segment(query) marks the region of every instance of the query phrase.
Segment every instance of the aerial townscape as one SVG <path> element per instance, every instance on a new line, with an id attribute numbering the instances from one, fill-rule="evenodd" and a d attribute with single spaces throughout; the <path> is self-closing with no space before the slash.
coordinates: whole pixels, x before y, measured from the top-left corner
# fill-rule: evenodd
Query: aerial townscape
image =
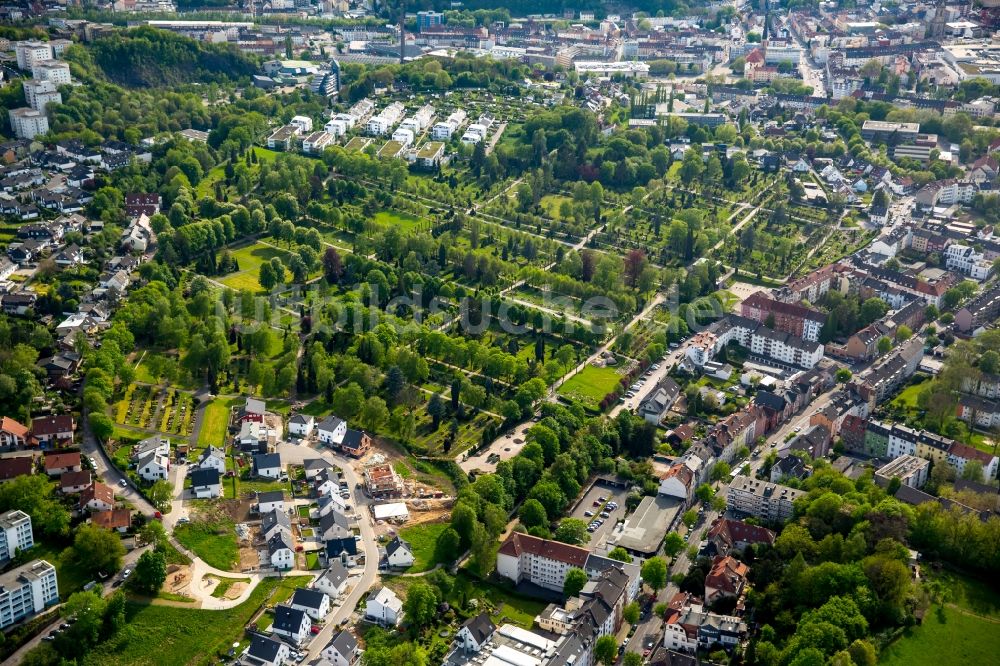
<path id="1" fill-rule="evenodd" d="M 1000 0 L 576 0 L 0 0 L 0 663 L 30 666 L 981 666 L 1000 659 Z"/>

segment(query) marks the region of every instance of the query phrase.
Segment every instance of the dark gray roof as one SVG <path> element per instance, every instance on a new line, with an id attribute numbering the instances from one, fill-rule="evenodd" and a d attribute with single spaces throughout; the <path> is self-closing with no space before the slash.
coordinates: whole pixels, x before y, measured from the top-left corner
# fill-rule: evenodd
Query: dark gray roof
<path id="1" fill-rule="evenodd" d="M 188 475 L 191 481 L 192 486 L 206 486 L 219 484 L 220 480 L 220 476 L 218 470 L 214 468 L 201 468 L 191 471 Z"/>
<path id="2" fill-rule="evenodd" d="M 483 612 L 471 618 L 470 618 L 463 624 L 463 628 L 467 628 L 478 645 L 482 645 L 493 634 L 495 627 L 488 612 Z"/>
<path id="3" fill-rule="evenodd" d="M 253 462 L 254 468 L 258 470 L 272 468 L 281 466 L 280 454 L 275 453 L 256 454 L 253 458 Z"/>
<path id="4" fill-rule="evenodd" d="M 354 636 L 350 633 L 346 631 L 341 631 L 333 637 L 328 646 L 333 647 L 337 653 L 343 657 L 349 662 L 351 657 L 358 648 L 358 644 Z"/>
<path id="5" fill-rule="evenodd" d="M 333 467 L 333 464 L 326 460 L 321 458 L 311 458 L 303 461 L 303 466 L 306 471 L 329 469 Z"/>
<path id="6" fill-rule="evenodd" d="M 305 611 L 285 606 L 280 605 L 275 607 L 274 616 L 273 629 L 293 633 L 298 631 L 301 627 L 305 618 L 307 617 Z"/>
<path id="7" fill-rule="evenodd" d="M 327 569 L 321 576 L 331 582 L 334 586 L 339 587 L 348 577 L 348 573 L 346 569 L 339 560 L 333 560 Z"/>
<path id="8" fill-rule="evenodd" d="M 279 650 L 283 643 L 264 636 L 258 635 L 254 635 L 249 650 L 248 655 L 255 658 L 271 663 L 275 661 Z"/>
<path id="9" fill-rule="evenodd" d="M 351 448 L 355 448 L 360 445 L 364 436 L 363 432 L 351 429 L 347 429 L 343 441 L 343 445 Z"/>
<path id="10" fill-rule="evenodd" d="M 266 534 L 272 530 L 275 526 L 282 526 L 290 530 L 291 526 L 290 518 L 283 510 L 275 509 L 264 514 L 262 521 L 262 532 Z"/>
<path id="11" fill-rule="evenodd" d="M 321 608 L 323 600 L 326 596 L 324 593 L 308 588 L 297 588 L 292 598 L 292 606 L 303 606 L 317 610 Z"/>
<path id="12" fill-rule="evenodd" d="M 263 503 L 280 501 L 284 500 L 284 492 L 279 490 L 277 491 L 272 491 L 262 492 L 258 494 L 258 502 Z"/>
<path id="13" fill-rule="evenodd" d="M 389 556 L 401 548 L 404 548 L 412 554 L 412 546 L 406 541 L 397 536 L 386 545 L 386 555 Z"/>
<path id="14" fill-rule="evenodd" d="M 285 531 L 280 530 L 274 534 L 268 542 L 268 551 L 271 555 L 284 548 L 291 550 L 292 545 Z"/>
<path id="15" fill-rule="evenodd" d="M 337 538 L 326 541 L 326 550 L 328 557 L 338 557 L 345 552 L 350 555 L 357 555 L 357 543 L 353 537 L 347 538 Z"/>

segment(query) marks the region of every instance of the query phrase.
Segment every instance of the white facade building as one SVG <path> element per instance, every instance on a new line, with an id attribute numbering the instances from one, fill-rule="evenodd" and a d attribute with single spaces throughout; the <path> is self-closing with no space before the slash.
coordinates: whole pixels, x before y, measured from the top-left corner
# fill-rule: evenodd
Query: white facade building
<path id="1" fill-rule="evenodd" d="M 52 60 L 54 56 L 51 44 L 46 42 L 30 40 L 28 41 L 20 41 L 15 44 L 15 52 L 18 67 L 22 70 L 27 71 L 31 71 L 36 61 Z"/>
<path id="2" fill-rule="evenodd" d="M 40 60 L 35 62 L 32 70 L 33 78 L 37 80 L 46 81 L 50 81 L 56 85 L 67 85 L 71 83 L 72 79 L 69 64 L 65 62 L 57 60 Z"/>
<path id="3" fill-rule="evenodd" d="M 5 628 L 25 618 L 40 612 L 59 601 L 56 571 L 53 565 L 44 560 L 36 560 L 0 575 L 0 629 Z"/>
<path id="4" fill-rule="evenodd" d="M 20 551 L 30 548 L 34 545 L 32 523 L 29 515 L 19 510 L 13 510 L 0 515 L 0 562 L 13 558 Z"/>
<path id="5" fill-rule="evenodd" d="M 46 134 L 49 130 L 49 126 L 47 116 L 42 112 L 32 108 L 26 107 L 9 110 L 9 119 L 14 135 L 18 138 L 31 139 L 39 135 Z"/>

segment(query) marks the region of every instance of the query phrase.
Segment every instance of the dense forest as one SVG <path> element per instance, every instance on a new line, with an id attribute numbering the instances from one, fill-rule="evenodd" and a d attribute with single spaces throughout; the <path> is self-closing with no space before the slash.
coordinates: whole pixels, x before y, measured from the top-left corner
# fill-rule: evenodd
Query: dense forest
<path id="1" fill-rule="evenodd" d="M 231 45 L 208 44 L 149 27 L 141 27 L 96 40 L 85 52 L 78 50 L 75 58 L 78 64 L 86 65 L 88 59 L 101 68 L 106 77 L 115 83 L 132 87 L 162 87 L 187 84 L 192 81 L 221 83 L 250 76 L 258 71 L 258 63 L 254 57 L 243 53 Z"/>

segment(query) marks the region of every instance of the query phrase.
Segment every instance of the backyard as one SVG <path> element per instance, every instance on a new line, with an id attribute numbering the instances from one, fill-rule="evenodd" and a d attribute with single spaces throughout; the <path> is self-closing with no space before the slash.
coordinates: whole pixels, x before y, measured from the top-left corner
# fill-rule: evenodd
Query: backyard
<path id="1" fill-rule="evenodd" d="M 224 446 L 228 427 L 231 401 L 224 399 L 217 399 L 212 401 L 205 406 L 198 439 L 198 447 L 219 446 Z"/>
<path id="2" fill-rule="evenodd" d="M 614 390 L 620 384 L 621 376 L 614 367 L 599 367 L 588 364 L 583 370 L 574 375 L 559 387 L 558 394 L 570 400 L 578 402 L 588 409 L 596 411 L 600 409 L 600 404 L 606 395 Z"/>
<path id="3" fill-rule="evenodd" d="M 399 536 L 410 544 L 414 555 L 414 563 L 407 571 L 411 573 L 427 571 L 438 564 L 435 549 L 437 539 L 442 532 L 449 527 L 449 523 L 425 523 L 404 528 L 399 531 Z"/>
<path id="4" fill-rule="evenodd" d="M 901 637 L 882 651 L 879 662 L 883 664 L 903 666 L 949 664 L 979 664 L 994 663 L 1000 650 L 1000 593 L 979 581 L 975 581 L 953 574 L 935 574 L 928 584 L 931 589 L 936 589 L 939 602 L 927 610 L 921 625 L 906 629 Z"/>

